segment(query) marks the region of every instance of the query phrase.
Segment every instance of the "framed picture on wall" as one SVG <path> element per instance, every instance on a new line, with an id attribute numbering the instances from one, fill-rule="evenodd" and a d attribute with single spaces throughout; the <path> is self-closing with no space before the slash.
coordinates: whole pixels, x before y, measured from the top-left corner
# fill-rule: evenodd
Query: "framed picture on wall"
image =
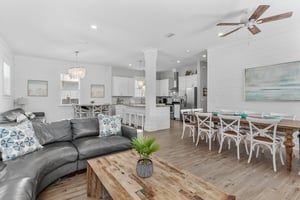
<path id="1" fill-rule="evenodd" d="M 91 98 L 104 98 L 105 96 L 105 86 L 102 84 L 91 84 Z"/>
<path id="2" fill-rule="evenodd" d="M 27 95 L 30 96 L 37 96 L 44 97 L 48 96 L 48 81 L 40 80 L 28 80 L 27 85 Z"/>
<path id="3" fill-rule="evenodd" d="M 245 69 L 245 97 L 246 101 L 300 101 L 300 83 L 299 79 L 300 75 L 300 61 L 295 62 L 291 62 L 272 65 Z"/>

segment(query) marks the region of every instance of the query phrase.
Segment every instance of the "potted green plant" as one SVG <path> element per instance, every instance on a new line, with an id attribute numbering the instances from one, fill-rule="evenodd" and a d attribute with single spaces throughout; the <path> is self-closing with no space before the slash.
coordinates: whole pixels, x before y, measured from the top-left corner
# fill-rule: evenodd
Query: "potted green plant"
<path id="1" fill-rule="evenodd" d="M 156 138 L 154 137 L 140 137 L 138 138 L 134 138 L 132 141 L 132 147 L 137 151 L 140 156 L 139 160 L 137 162 L 136 171 L 138 176 L 142 177 L 143 178 L 150 177 L 153 173 L 153 164 L 151 158 L 150 159 L 151 154 L 159 150 L 160 149 L 159 145 L 154 142 L 156 142 Z"/>

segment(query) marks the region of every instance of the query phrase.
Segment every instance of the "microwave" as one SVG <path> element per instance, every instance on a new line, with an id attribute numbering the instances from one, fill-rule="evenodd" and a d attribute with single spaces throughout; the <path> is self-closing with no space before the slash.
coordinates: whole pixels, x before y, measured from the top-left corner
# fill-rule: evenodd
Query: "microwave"
<path id="1" fill-rule="evenodd" d="M 172 98 L 170 97 L 163 97 L 162 100 L 164 104 L 170 104 L 168 105 L 172 104 Z"/>

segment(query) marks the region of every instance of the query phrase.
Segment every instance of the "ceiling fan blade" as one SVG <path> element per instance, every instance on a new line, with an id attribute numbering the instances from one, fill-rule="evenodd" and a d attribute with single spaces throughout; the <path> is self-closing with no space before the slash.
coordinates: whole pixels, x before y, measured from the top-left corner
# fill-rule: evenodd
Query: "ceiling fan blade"
<path id="1" fill-rule="evenodd" d="M 252 27 L 248 27 L 248 30 L 254 35 L 262 31 L 256 26 L 254 24 Z"/>
<path id="2" fill-rule="evenodd" d="M 269 22 L 283 19 L 288 18 L 292 16 L 293 12 L 289 12 L 281 14 L 268 17 L 257 20 L 258 25 L 259 24 Z"/>
<path id="3" fill-rule="evenodd" d="M 249 21 L 252 19 L 256 20 L 271 6 L 269 5 L 260 5 L 249 18 Z"/>
<path id="4" fill-rule="evenodd" d="M 234 23 L 229 23 L 231 22 L 227 23 L 226 22 L 224 23 L 218 23 L 217 26 L 225 26 L 229 25 L 230 26 L 244 24 L 240 22 Z"/>
<path id="5" fill-rule="evenodd" d="M 220 36 L 220 37 L 224 37 L 235 32 L 244 27 L 245 26 L 241 26 L 227 33 Z"/>

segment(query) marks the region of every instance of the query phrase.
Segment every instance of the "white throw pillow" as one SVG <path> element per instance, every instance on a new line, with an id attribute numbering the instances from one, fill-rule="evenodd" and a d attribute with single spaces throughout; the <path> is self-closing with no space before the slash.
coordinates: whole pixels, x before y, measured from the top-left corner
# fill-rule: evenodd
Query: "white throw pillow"
<path id="1" fill-rule="evenodd" d="M 23 114 L 19 114 L 16 119 L 17 123 L 20 123 L 25 121 L 29 119 Z"/>
<path id="2" fill-rule="evenodd" d="M 22 123 L 21 123 L 16 126 L 10 127 L 0 127 L 0 150 L 2 153 L 2 157 L 3 161 L 10 160 L 15 158 L 40 149 L 42 147 L 36 137 L 35 138 L 34 130 L 30 121 L 26 121 Z"/>
<path id="3" fill-rule="evenodd" d="M 114 135 L 121 135 L 121 116 L 119 115 L 111 116 L 100 114 L 98 116 L 99 124 L 99 128 L 100 132 L 99 133 L 99 137 L 109 136 Z"/>

